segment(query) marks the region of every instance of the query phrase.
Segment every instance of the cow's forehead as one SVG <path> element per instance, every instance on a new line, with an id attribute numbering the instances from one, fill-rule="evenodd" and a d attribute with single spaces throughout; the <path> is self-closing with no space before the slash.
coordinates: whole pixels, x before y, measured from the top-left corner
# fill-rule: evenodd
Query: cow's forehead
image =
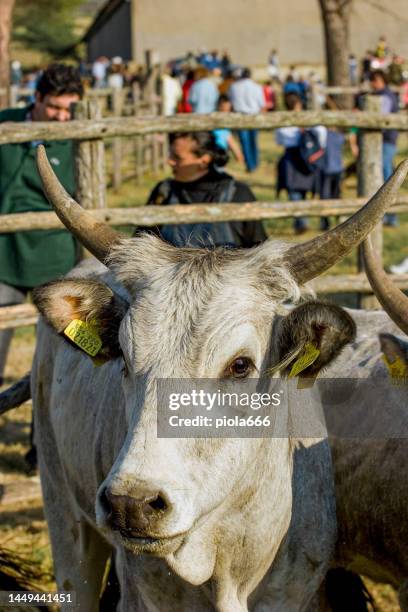
<path id="1" fill-rule="evenodd" d="M 175 284 L 179 291 L 183 288 L 204 291 L 227 287 L 228 280 L 239 286 L 258 288 L 268 293 L 270 297 L 280 301 L 298 297 L 299 289 L 282 258 L 288 245 L 280 241 L 268 241 L 252 249 L 228 249 L 220 247 L 212 249 L 176 248 L 149 234 L 133 239 L 123 239 L 112 249 L 108 262 L 109 266 L 115 273 L 116 277 L 126 285 L 134 295 L 146 286 L 154 286 L 156 291 L 160 289 L 155 281 L 166 285 Z"/>
<path id="2" fill-rule="evenodd" d="M 139 291 L 135 294 L 125 325 L 131 353 L 130 358 L 144 368 L 157 369 L 163 373 L 167 368 L 169 376 L 185 373 L 187 367 L 193 375 L 205 347 L 207 355 L 216 353 L 218 345 L 226 349 L 225 344 L 236 338 L 238 331 L 242 338 L 242 327 L 252 326 L 255 335 L 255 326 L 261 322 L 262 304 L 266 302 L 266 297 L 259 288 L 255 289 L 244 278 L 238 285 L 228 275 L 226 271 L 209 271 L 205 274 L 195 276 L 179 268 L 166 268 L 143 286 L 139 285 Z"/>
<path id="3" fill-rule="evenodd" d="M 233 251 L 199 251 L 195 249 L 181 249 L 175 253 L 172 247 L 160 244 L 150 252 L 151 243 L 147 242 L 143 257 L 132 263 L 129 259 L 129 250 L 125 259 L 121 253 L 115 262 L 116 274 L 129 287 L 133 297 L 132 305 L 121 330 L 121 345 L 137 368 L 165 368 L 168 375 L 180 372 L 186 373 L 187 364 L 193 374 L 205 348 L 206 358 L 215 357 L 219 346 L 227 358 L 229 346 L 231 351 L 240 349 L 240 343 L 255 342 L 254 352 L 259 351 L 259 334 L 268 334 L 268 320 L 272 318 L 276 306 L 290 289 L 289 284 L 274 273 L 267 283 L 263 269 L 265 265 L 259 258 L 259 253 Z"/>

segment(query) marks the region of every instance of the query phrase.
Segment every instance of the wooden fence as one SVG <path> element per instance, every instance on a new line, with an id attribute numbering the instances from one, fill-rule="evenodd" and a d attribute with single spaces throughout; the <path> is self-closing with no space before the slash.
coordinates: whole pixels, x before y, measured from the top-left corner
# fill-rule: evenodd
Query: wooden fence
<path id="1" fill-rule="evenodd" d="M 169 133 L 177 131 L 202 131 L 226 128 L 234 130 L 245 129 L 274 130 L 280 127 L 293 126 L 308 128 L 318 125 L 348 129 L 354 127 L 372 132 L 391 129 L 408 132 L 408 113 L 383 114 L 379 112 L 345 111 L 311 111 L 293 112 L 283 111 L 253 115 L 234 113 L 214 113 L 206 115 L 190 114 L 181 114 L 174 116 L 104 118 L 92 121 L 82 120 L 64 122 L 0 123 L 0 144 L 26 142 L 32 140 L 40 140 L 49 141 L 65 139 L 77 140 L 94 140 L 118 137 L 128 137 L 156 133 Z"/>
<path id="2" fill-rule="evenodd" d="M 89 208 L 94 216 L 112 225 L 135 225 L 152 226 L 164 223 L 169 224 L 214 221 L 270 219 L 305 215 L 312 216 L 346 215 L 355 212 L 382 183 L 382 129 L 393 129 L 408 132 L 408 114 L 383 115 L 378 110 L 366 112 L 335 112 L 309 111 L 297 113 L 283 112 L 252 115 L 217 113 L 210 115 L 180 115 L 172 117 L 123 117 L 99 118 L 94 106 L 94 111 L 87 109 L 93 119 L 78 118 L 68 123 L 54 123 L 0 124 L 0 144 L 41 140 L 48 141 L 72 138 L 77 144 L 75 162 L 77 169 L 77 195 L 82 204 Z M 306 128 L 318 125 L 345 128 L 357 127 L 362 129 L 358 179 L 359 198 L 340 200 L 309 200 L 301 202 L 262 202 L 243 204 L 200 204 L 185 206 L 180 205 L 113 209 L 106 208 L 104 172 L 105 163 L 105 151 L 103 143 L 106 138 L 122 138 L 180 131 L 193 131 L 210 130 L 222 127 L 270 130 L 293 125 Z M 47 229 L 61 227 L 60 222 L 53 212 L 6 215 L 0 217 L 0 232 L 28 231 L 34 229 Z M 364 273 L 359 274 L 338 276 L 325 275 L 312 281 L 312 286 L 318 293 L 357 292 L 368 294 L 371 290 Z M 32 324 L 36 319 L 35 308 L 30 305 L 20 305 L 0 309 L 0 329 Z M 408 212 L 408 196 L 400 196 L 392 211 L 399 212 Z M 382 225 L 372 232 L 377 251 L 382 254 Z M 393 276 L 396 285 L 403 289 L 408 289 L 408 275 Z M 369 97 L 371 108 L 378 104 L 378 98 Z M 372 298 L 364 302 L 365 306 L 372 305 Z"/>
<path id="3" fill-rule="evenodd" d="M 134 179 L 138 184 L 146 172 L 156 174 L 165 167 L 167 156 L 167 140 L 156 133 L 142 135 L 137 135 L 130 139 L 124 139 L 116 136 L 112 143 L 111 154 L 111 185 L 116 191 L 120 188 L 123 181 Z M 89 89 L 86 93 L 86 99 L 92 100 L 97 99 L 102 107 L 102 113 L 112 117 L 158 117 L 162 111 L 162 100 L 153 87 L 147 87 L 141 88 L 136 81 L 131 87 L 125 87 L 121 89 Z M 130 158 L 132 153 L 135 161 L 134 166 L 124 172 L 124 161 Z"/>

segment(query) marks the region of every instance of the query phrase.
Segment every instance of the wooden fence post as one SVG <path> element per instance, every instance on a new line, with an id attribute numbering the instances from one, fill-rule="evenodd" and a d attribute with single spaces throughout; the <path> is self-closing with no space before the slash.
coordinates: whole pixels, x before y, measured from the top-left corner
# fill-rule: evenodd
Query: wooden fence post
<path id="1" fill-rule="evenodd" d="M 143 173 L 142 166 L 142 161 L 143 141 L 144 137 L 140 135 L 135 135 L 135 146 L 136 168 L 136 183 L 139 184 L 141 177 Z M 132 85 L 133 112 L 134 116 L 138 116 L 140 111 L 141 93 L 141 89 L 139 83 L 135 82 Z"/>
<path id="2" fill-rule="evenodd" d="M 167 139 L 167 135 L 161 134 L 157 134 L 158 141 L 159 169 L 163 172 L 166 168 L 168 156 Z M 162 85 L 162 81 L 160 78 L 160 89 L 159 94 L 156 99 L 156 116 L 163 116 L 163 104 Z"/>
<path id="3" fill-rule="evenodd" d="M 93 208 L 93 198 L 91 172 L 92 170 L 90 141 L 79 141 L 74 143 L 75 177 L 76 188 L 75 191 L 75 196 L 78 202 L 85 208 L 89 209 Z M 74 119 L 82 120 L 88 117 L 87 108 L 88 110 L 88 101 L 82 101 L 75 104 L 73 114 Z"/>
<path id="4" fill-rule="evenodd" d="M 152 170 L 155 175 L 157 175 L 159 167 L 159 143 L 158 139 L 159 135 L 155 132 L 151 137 L 152 141 L 151 142 L 151 158 Z M 156 94 L 152 94 L 150 102 L 150 114 L 155 115 L 153 116 L 158 116 L 158 106 L 156 98 Z"/>
<path id="5" fill-rule="evenodd" d="M 113 162 L 113 187 L 115 190 L 119 189 L 122 183 L 122 174 L 121 169 L 123 158 L 122 140 L 120 137 L 114 139 L 112 152 Z M 119 118 L 122 114 L 124 102 L 124 93 L 122 89 L 114 88 L 112 94 L 112 105 L 113 115 Z"/>
<path id="6" fill-rule="evenodd" d="M 16 85 L 11 85 L 9 89 L 9 105 L 12 109 L 13 108 L 17 106 L 18 98 L 18 93 L 19 87 Z"/>
<path id="7" fill-rule="evenodd" d="M 106 208 L 106 184 L 105 161 L 105 151 L 103 138 L 91 141 L 92 176 L 93 180 L 94 208 Z M 96 99 L 89 101 L 89 119 L 101 119 L 102 115 L 102 111 L 100 105 Z"/>
<path id="8" fill-rule="evenodd" d="M 79 141 L 75 143 L 75 165 L 76 187 L 76 198 L 83 207 L 88 209 L 105 208 L 106 204 L 105 165 L 105 156 L 103 139 L 88 141 Z M 96 99 L 81 101 L 75 105 L 74 114 L 75 119 L 93 119 L 97 120 L 101 118 L 101 107 Z"/>
<path id="9" fill-rule="evenodd" d="M 362 131 L 359 146 L 358 175 L 358 196 L 371 197 L 383 183 L 382 148 L 383 139 L 381 131 Z M 382 261 L 383 247 L 383 227 L 381 222 L 370 232 L 374 250 Z M 365 99 L 364 111 L 381 112 L 381 96 L 367 95 Z M 360 298 L 360 307 L 368 309 L 379 308 L 379 304 L 376 298 L 372 295 L 362 295 Z M 358 265 L 359 271 L 363 271 L 364 267 L 362 257 L 361 248 L 359 248 L 358 255 Z"/>

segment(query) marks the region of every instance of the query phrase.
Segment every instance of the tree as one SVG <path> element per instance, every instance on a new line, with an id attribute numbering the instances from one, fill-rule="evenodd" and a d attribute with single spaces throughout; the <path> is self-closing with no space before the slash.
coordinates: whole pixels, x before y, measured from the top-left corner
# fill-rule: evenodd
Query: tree
<path id="1" fill-rule="evenodd" d="M 12 20 L 14 4 L 15 0 L 1 0 L 0 3 L 0 89 L 7 89 L 5 94 L 0 93 L 0 108 L 7 106 L 8 96 L 9 81 L 10 71 L 9 44 L 12 25 Z"/>
<path id="2" fill-rule="evenodd" d="M 326 53 L 327 77 L 328 85 L 337 86 L 346 86 L 350 85 L 348 64 L 349 48 L 349 22 L 353 0 L 319 0 L 320 9 L 324 28 L 325 47 Z M 344 108 L 350 105 L 350 96 L 339 96 L 336 101 Z"/>
<path id="3" fill-rule="evenodd" d="M 50 55 L 57 59 L 65 54 L 68 48 L 70 51 L 77 41 L 77 37 L 75 33 L 76 10 L 83 0 L 16 0 L 13 40 L 20 42 L 28 47 Z"/>

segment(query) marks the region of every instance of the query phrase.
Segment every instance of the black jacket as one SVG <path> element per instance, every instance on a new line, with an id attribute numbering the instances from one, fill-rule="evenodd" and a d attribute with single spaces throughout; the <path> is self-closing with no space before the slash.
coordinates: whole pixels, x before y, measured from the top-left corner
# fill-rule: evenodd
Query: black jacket
<path id="1" fill-rule="evenodd" d="M 234 221 L 233 222 L 201 223 L 174 225 L 165 225 L 153 228 L 137 228 L 136 234 L 142 231 L 149 231 L 156 234 L 175 246 L 206 247 L 224 246 L 231 247 L 251 247 L 262 242 L 267 238 L 261 222 L 245 221 Z M 186 183 L 170 179 L 160 182 L 153 190 L 148 199 L 148 205 L 188 204 L 197 203 L 222 203 L 227 202 L 242 203 L 255 201 L 255 197 L 250 189 L 246 184 L 238 182 L 228 174 L 211 169 L 206 175 L 195 181 Z"/>

